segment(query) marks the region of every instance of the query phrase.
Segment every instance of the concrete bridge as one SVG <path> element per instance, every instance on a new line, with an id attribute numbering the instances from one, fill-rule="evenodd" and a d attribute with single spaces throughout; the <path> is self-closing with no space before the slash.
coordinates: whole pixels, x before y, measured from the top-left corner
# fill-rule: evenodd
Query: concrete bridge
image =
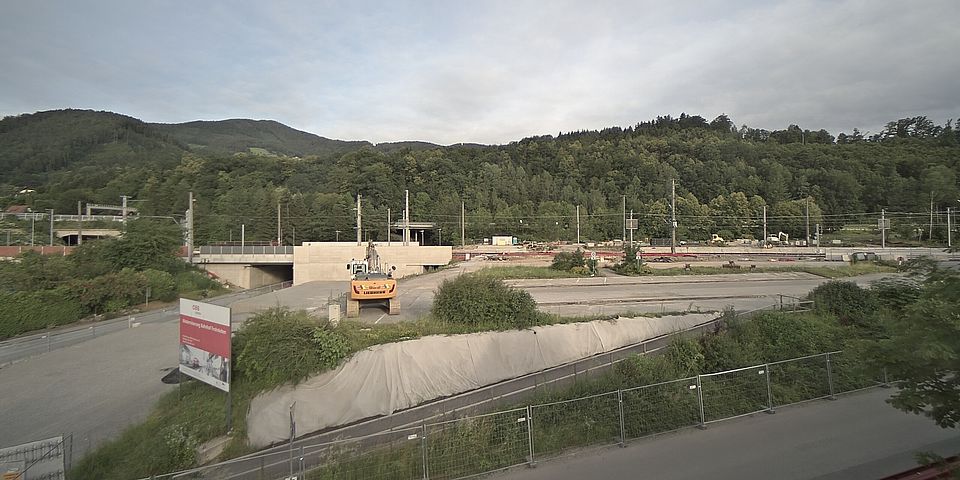
<path id="1" fill-rule="evenodd" d="M 194 253 L 193 262 L 217 277 L 243 288 L 251 288 L 293 280 L 294 285 L 315 281 L 348 281 L 351 276 L 345 265 L 352 260 L 365 258 L 367 245 L 354 242 L 306 242 L 298 246 L 202 246 Z M 396 267 L 393 271 L 395 278 L 420 274 L 447 264 L 452 260 L 452 246 L 421 246 L 415 242 L 405 245 L 396 241 L 389 245 L 381 243 L 376 244 L 382 267 L 386 269 Z"/>

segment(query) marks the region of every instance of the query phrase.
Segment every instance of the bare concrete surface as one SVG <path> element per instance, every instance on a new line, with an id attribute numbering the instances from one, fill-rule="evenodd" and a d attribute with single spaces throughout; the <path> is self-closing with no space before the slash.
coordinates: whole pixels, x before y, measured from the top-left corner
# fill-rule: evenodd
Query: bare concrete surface
<path id="1" fill-rule="evenodd" d="M 177 387 L 161 383 L 160 379 L 167 369 L 177 365 L 178 322 L 149 323 L 102 336 L 9 365 L 0 370 L 0 445 L 5 446 L 70 433 L 74 435 L 74 458 L 79 458 L 89 449 L 116 435 L 126 426 L 143 420 L 161 394 Z"/>
<path id="2" fill-rule="evenodd" d="M 782 408 L 772 415 L 761 413 L 750 417 L 712 424 L 705 430 L 691 429 L 629 442 L 627 448 L 607 447 L 583 450 L 558 459 L 540 461 L 535 469 L 518 468 L 491 477 L 504 480 L 578 480 L 587 478 L 676 480 L 698 478 L 742 480 L 837 480 L 876 479 L 917 466 L 913 452 L 927 451 L 949 456 L 960 452 L 960 430 L 941 429 L 928 419 L 896 410 L 883 402 L 892 392 L 887 389 L 873 389 L 840 397 L 837 401 L 823 401 Z"/>

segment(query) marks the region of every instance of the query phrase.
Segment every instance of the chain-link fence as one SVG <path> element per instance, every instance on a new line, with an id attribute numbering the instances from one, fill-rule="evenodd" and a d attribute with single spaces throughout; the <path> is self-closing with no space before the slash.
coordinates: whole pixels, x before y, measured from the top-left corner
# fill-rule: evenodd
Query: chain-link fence
<path id="1" fill-rule="evenodd" d="M 208 467 L 155 478 L 169 480 L 184 478 L 224 479 L 267 479 L 288 478 L 318 480 L 349 479 L 449 479 L 466 478 L 554 457 L 568 450 L 591 445 L 624 444 L 628 440 L 691 427 L 705 427 L 711 423 L 761 412 L 774 412 L 776 408 L 884 384 L 887 379 L 870 374 L 860 359 L 841 352 L 829 352 L 603 393 L 502 411 L 422 424 L 367 436 L 274 450 Z"/>

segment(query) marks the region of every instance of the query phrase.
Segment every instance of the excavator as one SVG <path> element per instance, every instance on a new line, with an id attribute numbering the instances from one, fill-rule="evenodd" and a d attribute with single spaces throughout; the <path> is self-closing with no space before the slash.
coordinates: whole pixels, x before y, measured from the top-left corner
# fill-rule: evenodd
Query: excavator
<path id="1" fill-rule="evenodd" d="M 352 276 L 349 296 L 347 300 L 346 317 L 351 318 L 359 317 L 361 302 L 373 303 L 386 301 L 389 315 L 396 315 L 400 314 L 400 303 L 397 297 L 398 293 L 397 282 L 393 277 L 395 266 L 385 271 L 381 268 L 378 254 L 373 242 L 369 242 L 367 247 L 366 258 L 362 260 L 352 260 L 346 265 Z"/>

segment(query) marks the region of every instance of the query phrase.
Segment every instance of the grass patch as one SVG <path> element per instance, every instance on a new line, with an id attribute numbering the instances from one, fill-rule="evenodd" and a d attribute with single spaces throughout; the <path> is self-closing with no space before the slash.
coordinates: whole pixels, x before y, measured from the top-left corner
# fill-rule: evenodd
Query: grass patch
<path id="1" fill-rule="evenodd" d="M 570 271 L 557 270 L 549 267 L 521 266 L 497 266 L 483 268 L 474 273 L 475 275 L 502 280 L 513 279 L 544 279 L 567 278 L 579 278 L 589 276 L 575 273 Z"/>

